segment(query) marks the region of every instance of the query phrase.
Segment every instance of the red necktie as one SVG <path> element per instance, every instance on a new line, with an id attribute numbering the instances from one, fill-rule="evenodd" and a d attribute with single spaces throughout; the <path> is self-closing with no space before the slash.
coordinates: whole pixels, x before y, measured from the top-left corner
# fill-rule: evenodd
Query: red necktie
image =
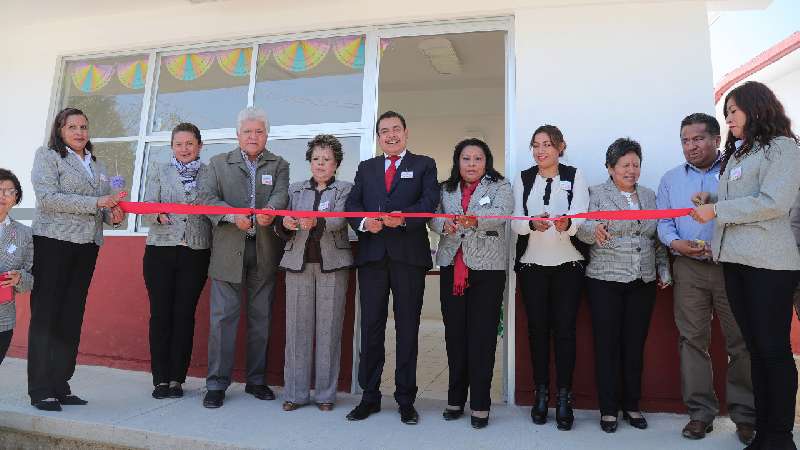
<path id="1" fill-rule="evenodd" d="M 388 167 L 385 172 L 385 181 L 386 191 L 388 192 L 390 191 L 393 179 L 397 172 L 397 168 L 395 164 L 401 157 L 397 155 L 392 155 L 387 158 L 391 161 Z"/>

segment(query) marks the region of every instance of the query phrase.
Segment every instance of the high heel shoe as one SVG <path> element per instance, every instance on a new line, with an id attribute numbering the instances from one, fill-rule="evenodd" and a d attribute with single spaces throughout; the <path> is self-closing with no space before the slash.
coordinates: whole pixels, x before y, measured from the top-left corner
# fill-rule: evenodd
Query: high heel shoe
<path id="1" fill-rule="evenodd" d="M 572 406 L 573 394 L 566 388 L 560 388 L 557 395 L 556 412 L 556 418 L 557 428 L 564 431 L 571 430 L 574 420 L 574 415 Z"/>
<path id="2" fill-rule="evenodd" d="M 472 428 L 479 429 L 485 428 L 488 425 L 489 417 L 482 418 L 474 416 L 471 416 L 471 424 Z"/>
<path id="3" fill-rule="evenodd" d="M 547 385 L 538 385 L 536 389 L 534 404 L 531 411 L 532 422 L 538 425 L 542 425 L 547 422 L 549 395 L 549 390 Z"/>
<path id="4" fill-rule="evenodd" d="M 612 420 L 605 420 L 601 417 L 600 421 L 600 425 L 602 430 L 607 433 L 615 433 L 617 429 L 618 422 L 616 417 Z"/>
<path id="5" fill-rule="evenodd" d="M 450 421 L 459 419 L 463 415 L 464 411 L 463 406 L 459 409 L 454 409 L 448 408 L 444 409 L 442 415 L 445 421 Z"/>
<path id="6" fill-rule="evenodd" d="M 623 419 L 627 421 L 631 426 L 635 428 L 644 430 L 648 427 L 648 423 L 644 417 L 641 413 L 637 411 L 641 416 L 637 418 L 631 417 L 627 411 L 623 411 Z"/>

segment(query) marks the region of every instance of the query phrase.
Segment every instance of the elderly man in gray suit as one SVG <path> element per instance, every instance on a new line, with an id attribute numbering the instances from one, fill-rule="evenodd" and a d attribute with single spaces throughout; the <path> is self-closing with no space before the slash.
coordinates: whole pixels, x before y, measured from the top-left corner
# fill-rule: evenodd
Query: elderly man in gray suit
<path id="1" fill-rule="evenodd" d="M 202 404 L 208 408 L 217 408 L 223 405 L 226 389 L 230 385 L 235 353 L 235 344 L 242 298 L 242 290 L 246 290 L 247 310 L 247 333 L 246 392 L 264 401 L 276 398 L 265 382 L 266 356 L 276 269 L 279 261 L 280 243 L 270 228 L 275 216 L 258 214 L 254 216 L 244 215 L 208 215 L 214 227 L 209 276 L 212 280 L 208 361 L 207 392 Z M 211 205 L 265 209 L 284 209 L 288 202 L 289 164 L 282 158 L 266 150 L 269 125 L 266 113 L 258 108 L 247 108 L 239 113 L 237 124 L 238 147 L 230 152 L 213 157 L 208 166 L 208 176 L 201 181 L 201 195 L 204 203 Z"/>

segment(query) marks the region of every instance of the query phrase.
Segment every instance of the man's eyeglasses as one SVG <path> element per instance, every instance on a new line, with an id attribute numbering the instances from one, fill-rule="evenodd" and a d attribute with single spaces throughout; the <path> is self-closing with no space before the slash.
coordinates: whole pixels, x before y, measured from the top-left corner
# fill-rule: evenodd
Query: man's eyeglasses
<path id="1" fill-rule="evenodd" d="M 13 188 L 0 188 L 0 196 L 15 197 L 18 193 L 17 189 Z"/>

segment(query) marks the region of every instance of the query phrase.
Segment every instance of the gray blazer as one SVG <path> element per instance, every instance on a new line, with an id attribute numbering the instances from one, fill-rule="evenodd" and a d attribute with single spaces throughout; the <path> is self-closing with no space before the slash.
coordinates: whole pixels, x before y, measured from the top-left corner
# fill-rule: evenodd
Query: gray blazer
<path id="1" fill-rule="evenodd" d="M 579 228 L 576 235 L 581 241 L 592 245 L 590 251 L 590 260 L 586 270 L 586 276 L 594 279 L 627 283 L 641 278 L 645 283 L 654 281 L 658 275 L 662 282 L 668 283 L 672 281 L 667 250 L 657 238 L 657 220 L 625 221 L 608 221 L 586 220 Z M 606 182 L 589 188 L 590 198 L 588 211 L 609 210 L 628 210 L 630 205 L 611 180 Z M 641 209 L 656 209 L 656 196 L 654 191 L 638 184 L 636 189 Z M 596 244 L 594 235 L 596 226 L 600 223 L 604 223 L 613 238 L 603 246 Z"/>
<path id="2" fill-rule="evenodd" d="M 3 234 L 0 238 L 0 273 L 15 270 L 20 272 L 20 281 L 14 288 L 15 293 L 22 293 L 32 290 L 34 278 L 31 272 L 33 263 L 33 250 L 32 233 L 30 228 L 16 221 L 12 220 L 5 228 Z M 0 304 L 0 333 L 14 328 L 16 314 L 15 301 Z"/>
<path id="3" fill-rule="evenodd" d="M 430 222 L 430 228 L 441 236 L 436 256 L 437 265 L 448 266 L 453 264 L 458 248 L 462 246 L 465 264 L 472 270 L 506 270 L 508 266 L 507 220 L 497 219 L 479 219 L 476 228 L 463 230 L 454 234 L 444 234 L 443 229 L 445 219 L 433 218 Z M 476 216 L 497 215 L 511 215 L 514 203 L 511 185 L 507 180 L 491 181 L 488 177 L 483 177 L 472 196 L 467 210 Z M 459 185 L 454 192 L 449 192 L 442 188 L 437 213 L 456 214 L 465 214 L 461 202 L 462 193 Z"/>
<path id="4" fill-rule="evenodd" d="M 790 222 L 793 234 L 798 247 L 800 247 L 800 195 L 798 195 L 792 208 L 790 212 Z"/>
<path id="5" fill-rule="evenodd" d="M 345 218 L 324 218 L 324 229 L 320 241 L 320 248 L 322 256 L 322 270 L 326 272 L 353 266 L 353 256 L 348 235 L 347 222 Z M 288 231 L 289 240 L 285 244 L 283 256 L 279 267 L 292 271 L 298 272 L 304 269 L 304 257 L 309 234 L 309 230 Z M 344 211 L 345 202 L 353 184 L 348 182 L 336 180 L 321 194 L 320 205 L 320 211 Z M 301 182 L 293 183 L 289 188 L 289 205 L 287 209 L 301 211 L 312 211 L 315 199 L 315 192 L 309 180 Z M 283 228 L 277 226 L 275 230 Z M 327 208 L 321 208 L 327 204 Z"/>
<path id="6" fill-rule="evenodd" d="M 94 243 L 100 246 L 103 242 L 103 222 L 111 224 L 111 212 L 97 207 L 97 198 L 111 193 L 107 171 L 100 161 L 92 161 L 91 166 L 94 177 L 90 177 L 85 168 L 75 155 L 68 154 L 64 159 L 55 151 L 46 147 L 41 147 L 36 150 L 31 176 L 32 182 L 36 197 L 36 209 L 32 224 L 32 234 L 80 244 Z"/>
<path id="7" fill-rule="evenodd" d="M 250 178 L 249 170 L 241 155 L 241 149 L 238 147 L 230 152 L 214 156 L 208 164 L 208 175 L 199 180 L 199 201 L 203 204 L 246 208 L 250 206 Z M 241 283 L 243 279 L 243 256 L 245 245 L 246 233 L 238 229 L 235 224 L 223 221 L 223 215 L 208 215 L 212 225 L 213 240 L 209 274 L 211 278 L 232 283 Z M 256 175 L 255 207 L 260 208 L 271 207 L 275 209 L 284 209 L 288 202 L 289 162 L 265 149 L 263 156 L 258 163 Z M 279 254 L 282 243 L 269 228 L 256 225 L 256 239 L 259 279 L 272 280 L 279 261 Z M 272 184 L 264 184 L 262 175 L 271 175 Z"/>
<path id="8" fill-rule="evenodd" d="M 712 201 L 716 201 L 716 218 L 711 250 L 715 260 L 774 270 L 800 270 L 800 257 L 790 225 L 789 212 L 797 198 L 800 185 L 800 149 L 794 140 L 784 137 L 777 137 L 766 150 L 756 145 L 752 151 L 740 160 L 732 156 L 721 175 L 717 195 Z"/>
<path id="9" fill-rule="evenodd" d="M 211 244 L 211 223 L 207 217 L 202 215 L 189 215 L 169 214 L 171 224 L 160 224 L 155 221 L 156 215 L 148 215 L 144 217 L 153 223 L 149 227 L 146 244 L 157 246 L 175 246 L 181 244 L 183 239 L 189 247 L 196 250 L 209 248 Z M 161 163 L 153 162 L 147 172 L 146 191 L 144 201 L 151 202 L 197 204 L 198 187 L 187 193 L 174 166 L 170 163 Z M 197 186 L 199 186 L 202 177 L 206 176 L 207 167 L 203 163 L 197 175 Z"/>

